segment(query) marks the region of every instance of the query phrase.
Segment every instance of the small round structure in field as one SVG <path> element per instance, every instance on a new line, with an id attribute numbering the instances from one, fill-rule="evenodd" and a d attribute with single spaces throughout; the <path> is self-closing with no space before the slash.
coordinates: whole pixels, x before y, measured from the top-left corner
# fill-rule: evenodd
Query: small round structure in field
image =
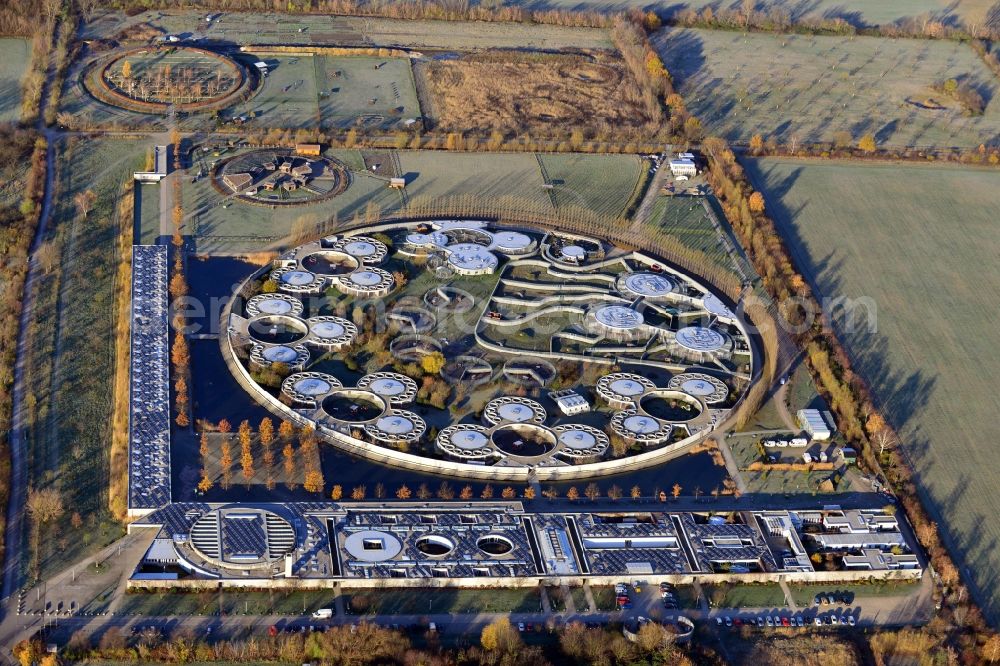
<path id="1" fill-rule="evenodd" d="M 565 424 L 553 428 L 562 447 L 559 453 L 562 456 L 572 458 L 596 458 L 602 456 L 609 446 L 609 437 L 603 432 L 590 426 L 579 424 Z"/>
<path id="2" fill-rule="evenodd" d="M 580 264 L 584 262 L 586 258 L 586 249 L 579 245 L 565 245 L 560 251 L 559 257 L 563 260 L 569 262 L 569 263 Z"/>
<path id="3" fill-rule="evenodd" d="M 307 256 L 300 261 L 302 267 L 316 274 L 327 276 L 341 275 L 352 272 L 359 267 L 359 261 L 354 257 L 342 252 L 331 250 L 321 250 Z"/>
<path id="4" fill-rule="evenodd" d="M 294 294 L 313 294 L 318 293 L 322 290 L 325 281 L 315 274 L 305 270 L 300 270 L 286 267 L 275 269 L 269 277 L 277 282 L 279 291 Z"/>
<path id="5" fill-rule="evenodd" d="M 598 334 L 613 340 L 622 341 L 629 340 L 640 334 L 641 330 L 644 325 L 644 319 L 641 313 L 629 307 L 621 305 L 603 305 L 592 310 L 588 313 L 586 321 L 588 328 Z"/>
<path id="6" fill-rule="evenodd" d="M 437 352 L 442 352 L 442 345 L 437 339 L 429 336 L 419 335 L 401 335 L 390 342 L 390 351 L 396 358 L 408 362 L 420 362 L 423 357 L 429 354 Z"/>
<path id="7" fill-rule="evenodd" d="M 516 256 L 530 253 L 536 248 L 536 241 L 526 234 L 520 232 L 507 230 L 493 233 L 493 242 L 491 248 L 510 256 Z"/>
<path id="8" fill-rule="evenodd" d="M 448 263 L 457 274 L 470 276 L 491 274 L 495 271 L 499 263 L 498 257 L 482 246 L 474 243 L 460 243 L 453 245 L 449 245 L 446 249 L 448 253 Z"/>
<path id="9" fill-rule="evenodd" d="M 662 275 L 648 272 L 638 272 L 634 273 L 627 273 L 618 278 L 617 289 L 628 297 L 640 297 L 652 299 L 664 298 L 673 292 L 674 286 L 670 279 Z"/>
<path id="10" fill-rule="evenodd" d="M 596 391 L 600 397 L 612 407 L 618 409 L 626 409 L 634 407 L 639 398 L 645 393 L 656 388 L 655 384 L 648 379 L 637 374 L 629 373 L 611 373 L 600 378 L 596 386 Z"/>
<path id="11" fill-rule="evenodd" d="M 494 429 L 491 433 L 491 440 L 498 450 L 505 454 L 522 458 L 535 458 L 546 455 L 554 450 L 558 442 L 555 434 L 551 429 L 528 423 L 517 422 L 504 424 Z"/>
<path id="12" fill-rule="evenodd" d="M 423 299 L 425 304 L 438 310 L 446 311 L 451 313 L 460 314 L 471 310 L 475 304 L 475 299 L 469 292 L 450 285 L 445 285 L 429 290 L 424 294 Z"/>
<path id="13" fill-rule="evenodd" d="M 337 160 L 319 155 L 302 155 L 284 147 L 243 152 L 223 160 L 212 171 L 213 185 L 220 194 L 231 196 L 246 202 L 274 206 L 284 206 L 310 204 L 330 198 L 343 192 L 351 182 L 347 168 Z M 336 260 L 327 266 L 321 253 L 315 258 L 306 257 L 302 262 L 303 267 L 325 275 L 337 274 L 341 271 Z"/>
<path id="14" fill-rule="evenodd" d="M 402 332 L 418 334 L 428 333 L 435 327 L 437 320 L 433 313 L 422 307 L 411 303 L 401 303 L 393 306 L 386 316 L 387 320 Z"/>
<path id="15" fill-rule="evenodd" d="M 367 423 L 364 427 L 365 432 L 375 440 L 387 443 L 412 442 L 420 439 L 426 429 L 426 423 L 415 413 L 403 410 L 395 410 L 390 414 L 386 414 L 373 422 Z"/>
<path id="16" fill-rule="evenodd" d="M 456 384 L 463 383 L 469 386 L 478 386 L 490 380 L 493 374 L 493 367 L 489 362 L 480 357 L 468 355 L 462 355 L 448 360 L 440 372 L 441 376 L 450 384 Z"/>
<path id="17" fill-rule="evenodd" d="M 304 307 L 300 300 L 287 294 L 277 293 L 265 293 L 251 297 L 246 304 L 247 316 L 254 317 L 262 314 L 299 316 L 303 311 Z"/>
<path id="18" fill-rule="evenodd" d="M 542 405 L 532 399 L 510 396 L 505 396 L 491 400 L 484 408 L 483 417 L 486 421 L 494 425 L 502 423 L 524 423 L 533 422 L 539 424 L 544 423 L 547 417 L 546 411 Z"/>
<path id="19" fill-rule="evenodd" d="M 379 396 L 369 391 L 347 388 L 332 390 L 324 399 L 321 406 L 324 412 L 332 419 L 344 423 L 369 423 L 385 414 L 387 407 L 386 401 Z"/>
<path id="20" fill-rule="evenodd" d="M 686 422 L 697 418 L 702 412 L 701 402 L 696 398 L 686 393 L 669 389 L 657 389 L 645 394 L 640 400 L 640 408 L 645 414 L 653 417 L 660 421 L 671 423 Z"/>
<path id="21" fill-rule="evenodd" d="M 554 380 L 558 374 L 556 368 L 548 361 L 543 359 L 527 357 L 517 357 L 505 362 L 503 369 L 504 377 L 511 381 L 525 386 L 538 387 L 545 387 Z"/>
<path id="22" fill-rule="evenodd" d="M 357 388 L 370 391 L 384 398 L 391 404 L 405 404 L 413 401 L 416 396 L 417 390 L 416 382 L 411 378 L 401 374 L 392 372 L 379 372 L 366 375 L 357 382 Z"/>
<path id="23" fill-rule="evenodd" d="M 267 344 L 275 344 L 286 345 L 300 341 L 308 335 L 309 330 L 302 320 L 296 317 L 281 315 L 264 315 L 250 321 L 248 328 L 250 335 L 254 340 Z"/>
<path id="24" fill-rule="evenodd" d="M 696 357 L 713 354 L 722 351 L 727 344 L 727 339 L 725 335 L 711 328 L 700 326 L 688 326 L 677 331 L 675 341 L 679 348 L 690 355 Z"/>
<path id="25" fill-rule="evenodd" d="M 162 46 L 117 50 L 93 62 L 83 74 L 83 86 L 96 98 L 108 104 L 136 112 L 165 114 L 172 108 L 178 111 L 191 112 L 215 110 L 234 105 L 251 94 L 254 77 L 238 62 L 224 55 L 205 49 L 190 47 Z"/>
<path id="26" fill-rule="evenodd" d="M 354 237 L 345 237 L 336 242 L 333 247 L 346 253 L 367 264 L 381 264 L 385 259 L 388 251 L 386 245 L 377 239 L 363 236 L 358 236 Z"/>
<path id="27" fill-rule="evenodd" d="M 489 436 L 489 429 L 473 424 L 456 424 L 447 427 L 440 431 L 435 441 L 435 445 L 438 450 L 456 459 L 463 460 L 483 459 L 495 455 Z"/>
<path id="28" fill-rule="evenodd" d="M 724 402 L 728 396 L 729 390 L 726 384 L 716 377 L 703 373 L 690 372 L 677 375 L 671 378 L 668 383 L 667 388 L 683 391 L 688 394 L 704 399 L 706 403 L 710 405 Z"/>
<path id="29" fill-rule="evenodd" d="M 391 274 L 381 269 L 373 267 L 367 267 L 349 274 L 334 277 L 333 282 L 341 292 L 349 296 L 374 298 L 387 296 L 394 287 L 394 280 Z"/>
<path id="30" fill-rule="evenodd" d="M 223 568 L 245 570 L 265 568 L 280 560 L 296 546 L 296 537 L 294 529 L 288 520 L 272 511 L 241 505 L 234 505 L 209 511 L 203 514 L 195 521 L 190 530 L 189 546 L 201 559 Z M 186 554 L 183 548 L 180 555 Z"/>
<path id="31" fill-rule="evenodd" d="M 250 359 L 260 367 L 269 367 L 277 363 L 283 364 L 293 370 L 302 368 L 308 361 L 311 355 L 304 345 L 298 344 L 293 346 L 283 345 L 266 346 L 256 343 L 250 351 Z"/>
<path id="32" fill-rule="evenodd" d="M 354 560 L 371 563 L 381 562 L 392 560 L 402 551 L 403 545 L 398 537 L 388 532 L 377 530 L 366 530 L 350 533 L 343 542 L 343 547 Z"/>
<path id="33" fill-rule="evenodd" d="M 703 300 L 703 306 L 709 313 L 715 316 L 728 321 L 732 321 L 736 319 L 735 315 L 732 311 L 719 297 L 712 293 L 707 293 Z"/>
<path id="34" fill-rule="evenodd" d="M 317 372 L 301 372 L 288 376 L 281 384 L 281 393 L 295 402 L 315 406 L 317 396 L 325 395 L 336 388 L 341 388 L 342 384 L 337 378 L 330 374 Z"/>
<path id="35" fill-rule="evenodd" d="M 344 318 L 333 316 L 318 316 L 307 319 L 309 334 L 306 342 L 326 351 L 338 351 L 350 345 L 356 337 L 358 332 L 357 326 L 352 322 Z"/>
<path id="36" fill-rule="evenodd" d="M 624 410 L 616 413 L 611 421 L 611 426 L 614 432 L 627 440 L 646 445 L 653 445 L 662 443 L 670 437 L 673 429 L 671 425 L 650 416 L 645 415 L 632 410 Z"/>

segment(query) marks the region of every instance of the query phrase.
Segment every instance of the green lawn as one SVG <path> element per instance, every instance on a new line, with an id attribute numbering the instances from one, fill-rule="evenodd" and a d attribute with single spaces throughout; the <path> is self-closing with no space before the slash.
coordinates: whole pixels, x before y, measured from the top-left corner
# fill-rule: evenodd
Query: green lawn
<path id="1" fill-rule="evenodd" d="M 29 40 L 16 38 L 0 38 L 0 122 L 14 122 L 20 118 L 21 93 L 21 83 L 29 65 L 31 53 L 31 46 Z"/>
<path id="2" fill-rule="evenodd" d="M 153 616 L 182 615 L 269 615 L 273 614 L 288 615 L 307 615 L 319 608 L 334 608 L 334 592 L 325 590 L 305 591 L 227 591 L 185 592 L 135 592 L 124 595 L 116 612 L 125 614 Z"/>
<path id="3" fill-rule="evenodd" d="M 477 590 L 452 588 L 434 588 L 408 589 L 386 589 L 350 590 L 345 592 L 345 606 L 351 614 L 359 615 L 366 614 L 415 615 L 441 613 L 493 613 L 538 612 L 542 606 L 539 588 L 510 588 Z"/>
<path id="4" fill-rule="evenodd" d="M 813 604 L 816 595 L 834 593 L 840 595 L 847 593 L 853 594 L 855 598 L 852 603 L 857 605 L 865 598 L 892 597 L 908 596 L 920 590 L 920 582 L 906 582 L 881 582 L 866 584 L 845 585 L 841 584 L 831 585 L 815 585 L 789 584 L 789 588 L 796 604 L 800 606 L 809 606 Z"/>
<path id="5" fill-rule="evenodd" d="M 778 584 L 720 584 L 703 586 L 704 593 L 712 608 L 767 608 L 782 607 L 786 605 L 785 595 Z"/>
<path id="6" fill-rule="evenodd" d="M 575 200 L 558 196 L 555 205 L 545 189 L 539 159 L 533 154 L 460 153 L 439 151 L 368 151 L 369 155 L 382 156 L 386 162 L 398 159 L 399 169 L 409 180 L 404 194 L 388 188 L 386 180 L 365 170 L 360 152 L 352 150 L 334 150 L 327 153 L 351 168 L 351 184 L 343 194 L 315 204 L 283 208 L 223 200 L 206 177 L 193 184 L 186 178 L 182 194 L 187 223 L 186 233 L 194 235 L 199 252 L 250 251 L 283 244 L 287 235 L 295 228 L 311 228 L 315 237 L 326 221 L 349 222 L 368 213 L 393 214 L 405 209 L 419 211 L 421 207 L 444 205 L 485 213 L 515 210 L 530 217 L 579 208 Z M 565 191 L 586 192 L 585 203 L 612 217 L 620 215 L 630 204 L 642 171 L 640 160 L 633 156 L 574 156 L 569 160 L 555 160 Z M 194 170 L 202 168 L 207 172 L 214 157 L 208 154 Z M 144 220 L 140 237 L 149 237 L 148 225 L 159 221 Z M 547 164 L 553 156 L 544 156 Z"/>
<path id="7" fill-rule="evenodd" d="M 1000 566 L 1000 552 L 992 545 L 1000 536 L 1000 500 L 995 491 L 994 442 L 1000 440 L 1000 396 L 995 387 L 995 377 L 1000 376 L 1000 314 L 994 296 L 1000 289 L 1000 239 L 996 225 L 996 193 L 1000 188 L 1000 171 L 933 166 L 876 165 L 767 159 L 748 161 L 749 173 L 767 196 L 768 205 L 799 266 L 822 298 L 853 298 L 858 307 L 836 309 L 832 321 L 855 358 L 855 364 L 885 408 L 888 418 L 900 428 L 905 451 L 917 469 L 918 481 L 930 500 L 933 516 L 956 557 L 981 588 L 988 616 L 1000 618 L 1000 593 L 987 572 Z M 867 325 L 865 311 L 877 313 L 876 331 Z"/>
<path id="8" fill-rule="evenodd" d="M 796 136 L 799 141 L 832 141 L 837 132 L 845 132 L 855 141 L 870 131 L 882 145 L 950 146 L 974 147 L 1000 131 L 1000 101 L 994 99 L 998 86 L 993 74 L 967 44 L 956 41 L 774 34 L 703 30 L 665 29 L 654 40 L 689 109 L 704 123 L 709 132 L 737 142 L 748 142 L 753 134 L 777 137 L 786 143 Z M 970 118 L 960 107 L 932 90 L 934 83 L 950 78 L 965 80 L 981 90 L 988 103 L 984 115 Z M 945 108 L 929 108 L 931 99 Z"/>

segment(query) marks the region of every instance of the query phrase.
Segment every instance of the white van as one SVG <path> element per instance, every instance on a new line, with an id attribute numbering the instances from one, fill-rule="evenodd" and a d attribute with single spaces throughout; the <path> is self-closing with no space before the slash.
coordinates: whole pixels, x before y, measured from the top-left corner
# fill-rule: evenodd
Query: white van
<path id="1" fill-rule="evenodd" d="M 317 610 L 312 613 L 312 617 L 315 619 L 329 619 L 333 617 L 333 609 L 327 608 L 322 608 Z"/>

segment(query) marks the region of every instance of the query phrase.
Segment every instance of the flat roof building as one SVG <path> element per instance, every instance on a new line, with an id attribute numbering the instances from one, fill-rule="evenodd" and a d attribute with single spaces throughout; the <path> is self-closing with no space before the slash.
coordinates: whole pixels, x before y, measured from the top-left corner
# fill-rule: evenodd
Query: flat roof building
<path id="1" fill-rule="evenodd" d="M 815 409 L 802 409 L 797 412 L 797 420 L 800 427 L 814 440 L 829 440 L 833 433 L 820 411 Z"/>

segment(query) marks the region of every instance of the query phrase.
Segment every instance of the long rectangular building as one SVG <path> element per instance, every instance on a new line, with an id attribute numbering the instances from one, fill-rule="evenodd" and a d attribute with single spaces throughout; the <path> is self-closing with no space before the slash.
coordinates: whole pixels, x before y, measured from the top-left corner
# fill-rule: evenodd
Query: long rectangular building
<path id="1" fill-rule="evenodd" d="M 166 246 L 135 245 L 132 249 L 132 275 L 130 341 L 130 378 L 128 515 L 142 516 L 171 502 L 170 447 L 168 256 Z"/>

